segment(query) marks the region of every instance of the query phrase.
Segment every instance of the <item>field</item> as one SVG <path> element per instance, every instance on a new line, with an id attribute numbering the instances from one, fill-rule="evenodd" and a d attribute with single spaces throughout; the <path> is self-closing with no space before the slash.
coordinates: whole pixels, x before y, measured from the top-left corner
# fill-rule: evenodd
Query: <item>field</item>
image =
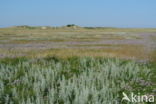
<path id="1" fill-rule="evenodd" d="M 88 27 L 84 28 L 80 27 L 40 27 L 18 26 L 20 27 L 0 28 L 0 104 L 134 104 L 134 103 L 123 101 L 122 103 L 123 92 L 128 93 L 133 92 L 142 95 L 152 95 L 156 96 L 156 33 L 156 29 L 150 29 L 106 28 L 94 28 Z M 147 104 L 142 102 L 141 104 Z"/>

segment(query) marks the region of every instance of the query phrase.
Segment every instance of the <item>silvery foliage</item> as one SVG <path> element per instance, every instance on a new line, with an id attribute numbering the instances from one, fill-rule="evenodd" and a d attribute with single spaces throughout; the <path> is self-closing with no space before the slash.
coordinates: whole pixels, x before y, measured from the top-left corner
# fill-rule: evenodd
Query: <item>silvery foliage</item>
<path id="1" fill-rule="evenodd" d="M 114 60 L 109 59 L 105 60 L 106 59 L 100 60 L 102 61 L 92 58 L 80 58 L 78 67 L 75 69 L 81 72 L 78 74 L 71 72 L 73 66 L 67 61 L 65 65 L 62 61 L 58 62 L 50 61 L 48 63 L 43 61 L 42 64 L 38 63 L 37 64 L 26 62 L 22 62 L 15 65 L 10 65 L 0 64 L 0 99 L 1 103 L 12 104 L 87 104 L 85 103 L 92 104 L 110 104 L 114 101 L 118 102 L 119 95 L 119 91 L 130 81 L 137 80 L 140 73 L 148 73 L 148 69 L 145 67 L 141 67 L 134 62 L 128 62 L 122 66 L 121 61 L 116 59 Z M 87 65 L 89 61 L 89 66 Z"/>

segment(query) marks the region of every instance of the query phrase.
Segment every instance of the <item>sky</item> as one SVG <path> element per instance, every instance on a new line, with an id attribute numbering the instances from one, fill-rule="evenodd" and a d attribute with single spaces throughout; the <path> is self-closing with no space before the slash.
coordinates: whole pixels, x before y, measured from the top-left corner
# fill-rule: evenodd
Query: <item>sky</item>
<path id="1" fill-rule="evenodd" d="M 4 27 L 21 25 L 40 26 L 63 26 L 69 24 L 75 24 L 80 26 L 103 27 L 122 27 L 126 28 L 129 27 L 152 28 L 156 28 L 156 0 L 0 0 L 0 27 Z"/>

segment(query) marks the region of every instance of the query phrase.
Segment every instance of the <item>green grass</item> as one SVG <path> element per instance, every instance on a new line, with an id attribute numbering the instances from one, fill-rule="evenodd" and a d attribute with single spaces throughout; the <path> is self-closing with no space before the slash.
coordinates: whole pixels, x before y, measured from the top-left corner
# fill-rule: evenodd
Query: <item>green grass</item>
<path id="1" fill-rule="evenodd" d="M 12 59 L 8 58 L 4 59 L 1 59 L 0 64 L 0 104 L 7 104 L 115 104 L 115 102 L 121 103 L 122 95 L 123 91 L 127 93 L 133 92 L 137 93 L 139 92 L 142 94 L 152 94 L 152 92 L 156 87 L 154 86 L 155 82 L 156 67 L 152 64 L 147 64 L 137 63 L 133 61 L 114 59 L 116 58 L 104 58 L 100 57 L 96 58 L 90 57 L 73 57 L 65 59 L 54 57 L 49 57 L 41 59 L 29 59 L 22 57 L 24 58 L 16 58 Z M 151 83 L 151 85 L 146 85 L 145 83 L 141 83 L 142 80 L 146 82 Z M 123 104 L 128 104 L 127 102 L 123 102 Z"/>

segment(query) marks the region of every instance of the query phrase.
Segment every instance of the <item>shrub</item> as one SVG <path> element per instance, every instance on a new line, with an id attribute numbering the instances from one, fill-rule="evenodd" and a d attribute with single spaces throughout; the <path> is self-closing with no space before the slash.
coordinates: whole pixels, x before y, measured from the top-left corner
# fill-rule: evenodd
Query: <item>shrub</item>
<path id="1" fill-rule="evenodd" d="M 144 79 L 149 79 L 150 68 L 146 67 L 146 65 L 141 65 L 131 61 L 126 61 L 115 59 L 94 58 L 90 57 L 80 58 L 76 57 L 67 59 L 61 59 L 54 57 L 50 57 L 52 58 L 39 59 L 35 61 L 28 60 L 24 60 L 16 59 L 17 62 L 13 64 L 8 64 L 2 61 L 0 63 L 0 101 L 2 104 L 6 103 L 23 104 L 87 104 L 85 103 L 92 104 L 112 104 L 115 102 L 120 102 L 121 98 L 121 91 L 130 91 L 131 89 L 127 89 L 127 86 L 134 87 L 134 91 L 137 84 L 138 86 L 137 80 Z M 138 90 L 143 90 L 142 86 L 141 89 L 135 89 Z"/>

